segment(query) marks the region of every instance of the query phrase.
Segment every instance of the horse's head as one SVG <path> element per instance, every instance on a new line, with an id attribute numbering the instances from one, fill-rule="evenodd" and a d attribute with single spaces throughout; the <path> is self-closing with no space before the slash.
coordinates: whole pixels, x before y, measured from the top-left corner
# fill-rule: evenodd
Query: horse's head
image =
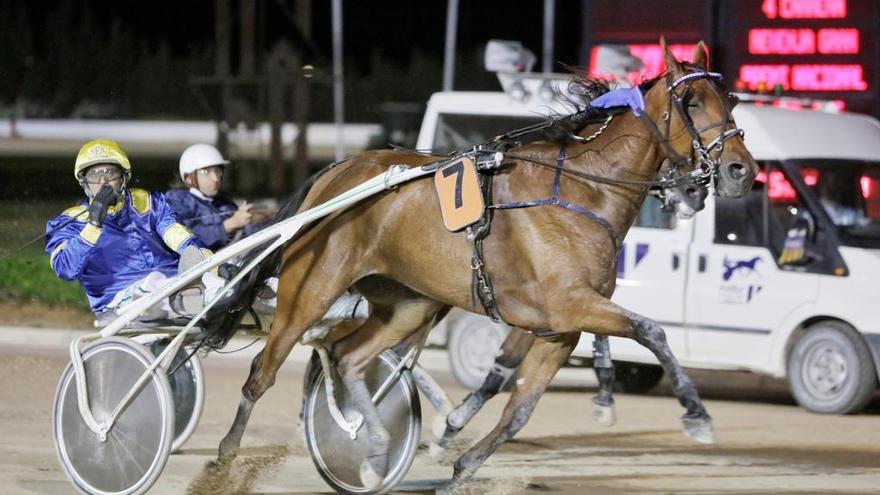
<path id="1" fill-rule="evenodd" d="M 718 195 L 728 197 L 740 197 L 747 193 L 758 171 L 758 166 L 743 143 L 742 131 L 736 127 L 731 112 L 734 102 L 719 84 L 721 74 L 709 72 L 705 46 L 701 41 L 695 49 L 692 64 L 683 64 L 674 57 L 662 37 L 661 44 L 664 51 L 666 68 L 665 78 L 659 79 L 645 94 L 646 113 L 643 118 L 660 144 L 663 152 L 678 176 L 687 175 L 688 181 L 679 181 L 675 186 L 692 185 L 702 187 L 713 182 Z"/>
<path id="2" fill-rule="evenodd" d="M 670 185 L 664 187 L 655 193 L 664 204 L 664 209 L 669 209 L 675 212 L 677 218 L 684 220 L 692 218 L 697 212 L 702 210 L 705 206 L 705 200 L 708 194 L 708 188 L 698 183 L 687 181 L 677 184 L 675 176 L 676 172 L 667 159 L 661 169 L 659 176 L 663 181 L 669 181 Z"/>

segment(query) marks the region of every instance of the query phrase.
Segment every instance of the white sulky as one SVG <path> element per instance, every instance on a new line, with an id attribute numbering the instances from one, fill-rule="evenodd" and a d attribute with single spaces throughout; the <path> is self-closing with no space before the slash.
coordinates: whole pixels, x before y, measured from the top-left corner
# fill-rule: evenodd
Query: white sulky
<path id="1" fill-rule="evenodd" d="M 305 225 L 381 192 L 395 187 L 400 184 L 436 172 L 436 167 L 418 167 L 410 168 L 405 165 L 392 165 L 388 170 L 332 199 L 260 231 L 219 251 L 209 258 L 195 265 L 176 277 L 169 279 L 167 283 L 156 291 L 133 302 L 121 314 L 98 333 L 76 338 L 71 342 L 69 350 L 77 381 L 78 407 L 84 421 L 96 434 L 103 436 L 110 430 L 118 416 L 158 367 L 167 369 L 183 342 L 186 335 L 192 328 L 222 297 L 232 287 L 271 253 L 285 244 Z M 115 335 L 144 311 L 188 285 L 194 280 L 223 263 L 265 243 L 269 243 L 251 263 L 241 269 L 186 325 L 144 373 L 117 406 L 111 418 L 103 424 L 98 423 L 89 407 L 88 393 L 80 347 L 82 343 Z"/>

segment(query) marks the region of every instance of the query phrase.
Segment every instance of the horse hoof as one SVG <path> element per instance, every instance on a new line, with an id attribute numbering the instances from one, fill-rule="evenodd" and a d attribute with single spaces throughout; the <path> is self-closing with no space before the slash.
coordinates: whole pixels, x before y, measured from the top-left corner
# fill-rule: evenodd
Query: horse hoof
<path id="1" fill-rule="evenodd" d="M 442 460 L 445 456 L 447 450 L 437 442 L 429 442 L 429 454 L 430 458 L 436 461 Z"/>
<path id="2" fill-rule="evenodd" d="M 683 428 L 683 433 L 688 437 L 700 443 L 707 444 L 714 444 L 715 441 L 711 419 L 707 418 L 682 418 Z"/>
<path id="3" fill-rule="evenodd" d="M 359 475 L 362 485 L 366 491 L 375 491 L 379 489 L 384 480 L 384 477 L 380 475 L 370 466 L 369 461 L 365 459 L 362 463 L 359 470 Z"/>
<path id="4" fill-rule="evenodd" d="M 221 442 L 220 446 L 218 450 L 218 461 L 223 462 L 227 462 L 237 457 L 239 450 L 238 446 Z"/>
<path id="5" fill-rule="evenodd" d="M 613 404 L 609 405 L 601 405 L 594 402 L 593 405 L 593 419 L 599 424 L 606 427 L 610 427 L 616 424 L 616 412 Z"/>
<path id="6" fill-rule="evenodd" d="M 432 421 L 432 433 L 437 440 L 439 440 L 443 438 L 446 432 L 447 426 L 447 419 L 445 415 L 435 415 Z"/>
<path id="7" fill-rule="evenodd" d="M 457 484 L 452 482 L 448 482 L 438 486 L 435 490 L 435 495 L 454 495 L 456 492 Z"/>

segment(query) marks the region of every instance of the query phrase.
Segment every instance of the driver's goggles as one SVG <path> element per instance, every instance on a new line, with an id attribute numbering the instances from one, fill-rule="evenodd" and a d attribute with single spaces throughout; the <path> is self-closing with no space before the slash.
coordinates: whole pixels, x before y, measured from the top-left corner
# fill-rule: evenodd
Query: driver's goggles
<path id="1" fill-rule="evenodd" d="M 202 176 L 207 176 L 212 175 L 219 179 L 223 178 L 224 172 L 224 168 L 221 166 L 212 166 L 196 170 L 196 174 Z"/>
<path id="2" fill-rule="evenodd" d="M 122 171 L 116 167 L 110 167 L 106 168 L 90 169 L 83 175 L 88 182 L 96 183 L 105 179 L 109 181 L 119 180 L 122 176 Z"/>

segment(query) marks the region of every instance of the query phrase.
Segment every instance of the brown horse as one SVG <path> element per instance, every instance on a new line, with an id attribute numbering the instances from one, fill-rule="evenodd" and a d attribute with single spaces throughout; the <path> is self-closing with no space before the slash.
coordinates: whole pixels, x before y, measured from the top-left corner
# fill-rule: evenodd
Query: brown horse
<path id="1" fill-rule="evenodd" d="M 507 335 L 499 350 L 492 366 L 480 387 L 469 393 L 460 404 L 451 410 L 445 418 L 445 432 L 435 432 L 439 437 L 438 445 L 443 448 L 460 432 L 491 398 L 498 394 L 514 375 L 531 347 L 536 337 L 531 332 L 511 331 Z M 612 426 L 616 421 L 612 392 L 615 376 L 614 365 L 611 360 L 610 348 L 607 335 L 597 335 L 593 345 L 593 367 L 598 379 L 599 390 L 597 396 L 593 398 L 593 419 L 604 426 Z M 683 220 L 691 218 L 697 212 L 704 208 L 708 190 L 708 185 L 682 184 L 663 186 L 657 193 L 667 208 L 675 212 L 677 218 Z M 420 383 L 420 390 L 430 397 L 439 396 L 441 390 L 425 390 L 434 384 L 430 383 L 424 385 Z M 668 179 L 671 172 L 670 167 L 661 168 L 660 177 Z"/>
<path id="2" fill-rule="evenodd" d="M 435 382 L 429 380 L 417 381 L 420 391 L 429 398 L 437 411 L 444 415 L 438 418 L 442 424 L 434 424 L 434 433 L 438 438 L 437 446 L 444 448 L 465 427 L 490 399 L 496 395 L 510 382 L 534 341 L 535 335 L 529 332 L 511 331 L 507 335 L 496 355 L 493 363 L 481 385 L 470 393 L 455 407 L 451 406 L 445 394 Z M 615 379 L 615 372 L 607 336 L 597 335 L 593 344 L 593 367 L 598 379 L 599 391 L 593 399 L 593 419 L 604 426 L 612 426 L 617 422 L 612 391 Z M 658 187 L 654 193 L 664 205 L 664 209 L 673 211 L 678 219 L 685 221 L 704 208 L 709 185 L 681 184 Z M 659 178 L 668 180 L 674 172 L 667 166 L 663 166 Z"/>
<path id="3" fill-rule="evenodd" d="M 559 170 L 558 198 L 564 199 L 548 206 L 494 210 L 490 234 L 483 243 L 484 265 L 493 278 L 498 311 L 508 323 L 523 330 L 552 330 L 535 340 L 520 366 L 520 381 L 495 429 L 456 461 L 451 486 L 472 475 L 491 453 L 523 427 L 550 380 L 571 353 L 581 332 L 632 338 L 649 348 L 663 365 L 686 412 L 683 419 L 686 434 L 700 438 L 711 435 L 711 423 L 694 386 L 668 348 L 663 330 L 653 321 L 623 309 L 609 300 L 615 285 L 617 256 L 621 241 L 634 220 L 652 181 L 665 159 L 671 160 L 683 175 L 698 167 L 713 178 L 717 194 L 737 197 L 747 192 L 758 169 L 732 122 L 728 100 L 707 69 L 703 44 L 695 52 L 693 65 L 682 65 L 673 57 L 664 44 L 667 74 L 643 85 L 645 111 L 641 120 L 629 111 L 614 118 L 604 132 L 590 142 L 583 142 L 593 129 L 584 125 L 564 148 L 559 142 L 538 142 L 510 150 L 500 170 L 483 178 L 493 181 L 493 203 L 508 204 L 545 197 Z M 254 404 L 273 383 L 278 369 L 296 343 L 346 289 L 353 286 L 370 301 L 370 316 L 361 325 L 343 324 L 336 331 L 333 352 L 342 381 L 359 412 L 363 413 L 372 449 L 360 468 L 364 487 L 377 487 L 388 467 L 389 440 L 363 379 L 366 365 L 384 350 L 410 337 L 452 306 L 483 313 L 483 308 L 472 295 L 472 244 L 463 233 L 451 233 L 443 227 L 431 181 L 418 179 L 322 219 L 285 246 L 281 265 L 277 313 L 263 351 L 253 361 L 234 423 L 220 445 L 220 458 L 235 455 Z M 326 170 L 293 206 L 302 211 L 334 197 L 395 165 L 422 166 L 440 159 L 402 151 L 368 151 Z M 223 342 L 253 297 L 254 285 L 277 268 L 268 262 L 207 316 L 205 327 Z"/>

